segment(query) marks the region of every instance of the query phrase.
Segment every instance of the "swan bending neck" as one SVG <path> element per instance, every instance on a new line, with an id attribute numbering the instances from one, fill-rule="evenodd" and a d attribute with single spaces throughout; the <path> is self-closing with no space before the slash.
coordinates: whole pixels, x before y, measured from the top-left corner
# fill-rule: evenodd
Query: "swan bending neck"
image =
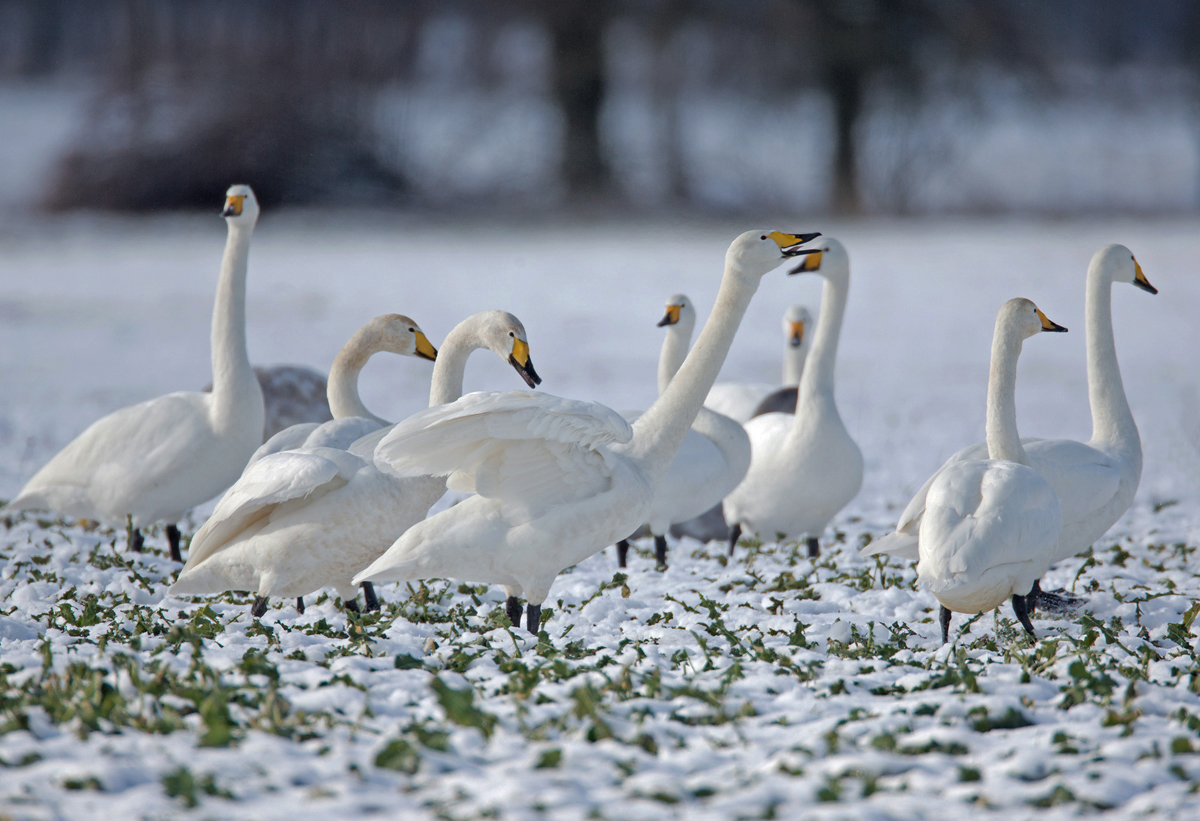
<path id="1" fill-rule="evenodd" d="M 462 396 L 466 363 L 472 352 L 485 346 L 475 317 L 470 317 L 457 325 L 448 335 L 439 350 L 434 366 L 432 377 L 429 403 L 431 407 L 456 401 Z"/>
<path id="2" fill-rule="evenodd" d="M 370 412 L 361 400 L 358 388 L 359 377 L 368 360 L 379 349 L 371 343 L 372 330 L 367 327 L 358 330 L 339 352 L 330 370 L 327 391 L 327 397 L 332 415 L 336 419 L 351 417 L 361 417 L 371 419 L 383 425 L 389 423 Z"/>

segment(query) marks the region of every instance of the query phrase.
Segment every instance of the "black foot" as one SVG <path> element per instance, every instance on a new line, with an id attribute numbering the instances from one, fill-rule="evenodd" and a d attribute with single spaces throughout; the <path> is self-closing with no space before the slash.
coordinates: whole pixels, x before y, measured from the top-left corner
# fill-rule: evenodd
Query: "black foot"
<path id="1" fill-rule="evenodd" d="M 144 542 L 144 537 L 139 528 L 133 528 L 129 538 L 129 551 L 133 553 L 142 553 Z"/>
<path id="2" fill-rule="evenodd" d="M 1085 599 L 1066 592 L 1062 588 L 1052 591 L 1043 591 L 1040 587 L 1040 581 L 1036 581 L 1026 599 L 1028 612 L 1032 614 L 1039 607 L 1045 610 L 1062 613 L 1072 611 L 1084 603 Z"/>
<path id="3" fill-rule="evenodd" d="M 375 612 L 381 609 L 380 601 L 377 597 L 371 582 L 363 582 L 361 585 L 364 597 L 364 612 Z"/>
<path id="4" fill-rule="evenodd" d="M 949 629 L 951 621 L 951 611 L 945 607 L 941 605 L 939 614 L 939 618 L 942 634 L 942 644 L 947 643 L 949 638 Z"/>
<path id="5" fill-rule="evenodd" d="M 168 524 L 166 527 L 166 534 L 168 539 L 170 558 L 174 561 L 182 563 L 182 559 L 180 549 L 181 533 L 175 524 Z"/>
<path id="6" fill-rule="evenodd" d="M 618 564 L 619 568 L 627 568 L 627 557 L 630 546 L 628 540 L 623 539 L 617 543 L 616 547 L 617 551 Z"/>
<path id="7" fill-rule="evenodd" d="M 667 541 L 665 536 L 655 536 L 656 563 L 659 568 L 665 570 L 667 567 L 666 559 L 667 551 Z"/>
<path id="8" fill-rule="evenodd" d="M 1037 639 L 1030 620 L 1027 608 L 1026 597 L 1015 595 L 1012 598 L 1012 603 L 1013 609 L 1019 621 L 1031 638 Z"/>
<path id="9" fill-rule="evenodd" d="M 305 610 L 305 606 L 303 597 L 298 597 L 296 601 L 296 608 L 299 614 L 304 614 Z"/>
<path id="10" fill-rule="evenodd" d="M 806 542 L 808 556 L 811 560 L 820 557 L 820 549 L 819 540 L 814 537 L 809 537 Z"/>
<path id="11" fill-rule="evenodd" d="M 361 613 L 358 603 L 355 597 L 344 601 L 344 609 L 347 611 L 357 613 Z"/>
<path id="12" fill-rule="evenodd" d="M 541 605 L 529 604 L 527 608 L 526 621 L 526 626 L 529 632 L 536 637 L 540 631 L 541 615 Z"/>
<path id="13" fill-rule="evenodd" d="M 732 556 L 742 533 L 742 529 L 740 524 L 734 524 L 731 529 L 729 537 L 729 555 Z"/>
<path id="14" fill-rule="evenodd" d="M 519 628 L 521 621 L 523 608 L 518 597 L 514 596 L 508 596 L 505 604 L 507 616 L 512 626 Z"/>
<path id="15" fill-rule="evenodd" d="M 261 618 L 267 610 L 268 598 L 263 596 L 256 596 L 250 611 L 252 617 Z"/>

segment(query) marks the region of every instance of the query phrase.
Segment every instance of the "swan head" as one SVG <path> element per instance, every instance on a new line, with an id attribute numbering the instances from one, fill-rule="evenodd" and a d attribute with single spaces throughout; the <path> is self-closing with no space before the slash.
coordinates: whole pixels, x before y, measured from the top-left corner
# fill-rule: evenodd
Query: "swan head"
<path id="1" fill-rule="evenodd" d="M 242 184 L 234 184 L 227 190 L 225 204 L 222 215 L 230 225 L 254 226 L 260 212 L 256 199 L 250 187 Z"/>
<path id="2" fill-rule="evenodd" d="M 1109 274 L 1112 282 L 1123 282 L 1132 284 L 1152 294 L 1158 294 L 1157 289 L 1149 282 L 1132 252 L 1125 246 L 1118 244 L 1110 244 L 1097 251 L 1092 260 L 1092 266 L 1100 266 L 1102 270 Z"/>
<path id="3" fill-rule="evenodd" d="M 1052 321 L 1030 300 L 1023 298 L 1014 298 L 1004 303 L 997 316 L 996 327 L 997 336 L 1006 331 L 1015 331 L 1018 337 L 1023 340 L 1042 332 L 1066 332 L 1068 329 Z"/>
<path id="4" fill-rule="evenodd" d="M 521 376 L 530 388 L 534 388 L 543 381 L 532 365 L 526 333 L 523 325 L 518 318 L 508 312 L 496 310 L 482 313 L 480 335 L 483 345 L 507 361 Z"/>
<path id="5" fill-rule="evenodd" d="M 662 319 L 657 323 L 657 327 L 677 326 L 689 332 L 694 326 L 696 315 L 694 307 L 687 296 L 683 294 L 674 294 L 666 302 L 665 313 Z"/>
<path id="6" fill-rule="evenodd" d="M 806 330 L 812 323 L 812 316 L 806 307 L 802 305 L 792 305 L 785 313 L 783 320 L 783 332 L 788 345 L 793 348 L 800 348 L 804 342 Z"/>
<path id="7" fill-rule="evenodd" d="M 789 258 L 805 252 L 798 247 L 820 236 L 819 232 L 795 234 L 776 231 L 757 230 L 743 233 L 733 241 L 726 254 L 726 268 L 756 281 Z"/>
<path id="8" fill-rule="evenodd" d="M 409 317 L 397 314 L 389 314 L 376 317 L 366 325 L 370 347 L 378 351 L 421 358 L 436 361 L 437 351 L 417 324 Z"/>
<path id="9" fill-rule="evenodd" d="M 847 277 L 849 272 L 848 252 L 840 242 L 830 237 L 823 237 L 811 246 L 798 250 L 797 254 L 803 257 L 798 265 L 788 271 L 789 275 L 808 273 L 818 273 L 827 279 Z"/>

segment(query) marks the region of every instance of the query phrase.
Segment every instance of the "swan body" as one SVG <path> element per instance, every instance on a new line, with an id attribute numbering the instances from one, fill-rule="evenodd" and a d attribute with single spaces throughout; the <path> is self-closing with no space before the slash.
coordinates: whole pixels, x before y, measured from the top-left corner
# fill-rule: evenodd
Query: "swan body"
<path id="1" fill-rule="evenodd" d="M 378 445 L 375 457 L 402 475 L 448 475 L 448 487 L 479 494 L 412 527 L 372 564 L 355 577 L 355 581 L 396 581 L 432 577 L 446 577 L 505 586 L 513 623 L 520 618 L 518 595 L 528 598 L 527 630 L 538 633 L 541 607 L 557 574 L 630 534 L 649 518 L 656 488 L 660 487 L 720 368 L 741 319 L 762 276 L 788 258 L 805 252 L 797 246 L 816 235 L 746 232 L 730 245 L 715 307 L 691 352 L 658 400 L 632 424 L 603 405 L 526 392 L 471 394 L 452 404 L 424 411 L 397 425 Z"/>
<path id="2" fill-rule="evenodd" d="M 324 429 L 334 432 L 342 418 L 309 433 L 304 447 L 271 452 L 252 462 L 194 538 L 188 563 L 169 592 L 179 595 L 207 595 L 233 589 L 252 590 L 262 599 L 272 596 L 300 597 L 326 586 L 334 587 L 346 602 L 354 599 L 356 584 L 350 579 L 378 556 L 404 531 L 422 518 L 446 490 L 444 478 L 418 474 L 400 479 L 376 466 L 373 460 L 343 448 L 308 444 Z M 472 351 L 485 346 L 509 361 L 530 384 L 539 381 L 530 361 L 525 330 L 515 316 L 501 311 L 489 311 L 470 317 L 450 332 L 435 363 L 429 402 L 437 406 L 460 397 L 466 360 Z M 358 399 L 347 384 L 335 395 L 336 379 L 331 379 L 331 406 L 335 412 L 370 413 L 350 401 L 342 408 L 336 396 Z M 430 356 L 435 353 L 417 326 L 406 322 L 410 353 Z M 385 423 L 373 415 L 368 421 L 377 427 Z"/>
<path id="3" fill-rule="evenodd" d="M 861 452 L 845 428 L 834 400 L 834 366 L 849 284 L 848 253 L 838 241 L 824 237 L 793 273 L 818 272 L 825 278 L 821 310 L 810 355 L 799 384 L 796 414 L 770 413 L 750 419 L 745 426 L 752 445 L 752 463 L 743 481 L 724 499 L 724 517 L 733 530 L 730 540 L 731 550 L 744 529 L 767 541 L 808 537 L 809 556 L 817 555 L 817 540 L 831 520 L 860 491 L 864 464 Z"/>
<path id="4" fill-rule="evenodd" d="M 985 458 L 954 462 L 941 470 L 930 480 L 926 509 L 918 533 L 918 582 L 934 594 L 942 608 L 943 643 L 948 639 L 950 612 L 977 613 L 993 609 L 1012 597 L 1015 613 L 1026 630 L 1033 635 L 1025 598 L 1052 562 L 1053 549 L 1064 527 L 1060 503 L 1050 484 L 1028 462 L 1016 429 L 1015 390 L 1017 363 L 1023 339 L 1043 331 L 1066 331 L 1048 319 L 1031 301 L 1024 299 L 1006 301 L 997 317 L 992 348 L 987 407 L 987 453 Z"/>
<path id="5" fill-rule="evenodd" d="M 762 401 L 780 388 L 764 383 L 721 382 L 714 385 L 705 400 L 705 407 L 743 424 L 751 418 Z M 807 332 L 812 326 L 812 318 L 807 308 L 801 305 L 793 305 L 784 313 L 783 322 L 784 346 L 782 383 L 783 389 L 794 388 L 799 384 L 811 343 L 811 335 Z"/>
<path id="6" fill-rule="evenodd" d="M 229 231 L 218 284 L 212 323 L 212 362 L 215 386 L 212 392 L 177 392 L 124 408 L 96 421 L 40 469 L 8 506 L 9 510 L 50 509 L 68 517 L 94 519 L 116 527 L 131 517 L 135 528 L 159 521 L 170 523 L 173 555 L 178 552 L 178 532 L 173 525 L 191 508 L 214 497 L 234 482 L 262 440 L 264 413 L 262 393 L 247 356 L 245 325 L 245 288 L 249 247 L 259 209 L 251 189 L 239 184 L 228 189 L 224 213 Z M 140 548 L 140 534 L 135 531 L 134 550 Z"/>
<path id="7" fill-rule="evenodd" d="M 1093 257 L 1088 270 L 1085 302 L 1088 382 L 1094 434 L 1089 442 L 1027 438 L 1021 440 L 1029 465 L 1049 482 L 1059 500 L 1064 524 L 1059 540 L 1052 553 L 1055 562 L 1087 549 L 1115 523 L 1131 504 L 1139 484 L 1142 465 L 1141 441 L 1127 402 L 1116 357 L 1111 316 L 1111 284 L 1124 281 L 1156 294 L 1129 249 L 1118 244 L 1102 247 Z M 926 507 L 932 476 L 910 501 L 901 516 L 895 531 L 867 546 L 863 555 L 887 553 L 903 558 L 917 559 L 917 537 Z M 944 465 L 986 457 L 985 442 L 957 451 Z"/>

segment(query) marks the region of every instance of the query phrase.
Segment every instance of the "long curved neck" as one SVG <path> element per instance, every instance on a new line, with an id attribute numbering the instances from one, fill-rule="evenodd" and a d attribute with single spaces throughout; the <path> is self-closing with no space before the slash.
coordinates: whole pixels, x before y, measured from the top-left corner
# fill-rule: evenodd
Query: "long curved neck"
<path id="1" fill-rule="evenodd" d="M 358 330 L 337 354 L 330 371 L 327 388 L 327 396 L 331 412 L 335 419 L 350 417 L 362 417 L 374 420 L 385 426 L 388 422 L 370 412 L 362 402 L 358 389 L 359 375 L 369 359 L 378 350 L 370 343 L 371 329 L 363 328 Z"/>
<path id="2" fill-rule="evenodd" d="M 849 282 L 847 276 L 825 278 L 820 309 L 811 349 L 808 354 L 799 383 L 794 428 L 799 428 L 807 416 L 798 409 L 810 407 L 821 401 L 832 403 L 834 394 L 834 375 L 838 345 L 848 293 Z"/>
<path id="3" fill-rule="evenodd" d="M 695 344 L 674 378 L 656 401 L 633 425 L 634 434 L 629 449 L 630 456 L 640 461 L 654 487 L 660 482 L 692 424 L 725 359 L 746 309 L 758 286 L 758 279 L 745 277 L 727 264 L 714 307 Z"/>
<path id="4" fill-rule="evenodd" d="M 432 406 L 454 402 L 462 396 L 464 375 L 467 360 L 473 351 L 485 346 L 479 331 L 478 323 L 474 317 L 469 317 L 458 325 L 448 334 L 438 352 L 433 371 L 429 404 Z"/>
<path id="5" fill-rule="evenodd" d="M 1019 438 L 1016 420 L 1015 389 L 1017 364 L 1022 345 L 1021 338 L 1002 327 L 997 327 L 993 340 L 987 397 L 986 438 L 989 458 L 1029 464 Z"/>
<path id="6" fill-rule="evenodd" d="M 681 367 L 688 353 L 688 347 L 692 334 L 694 323 L 682 321 L 668 327 L 660 353 L 657 375 L 657 381 L 658 391 L 660 395 L 665 392 L 668 386 Z"/>
<path id="7" fill-rule="evenodd" d="M 1112 444 L 1130 452 L 1131 457 L 1136 454 L 1140 464 L 1140 441 L 1137 428 L 1127 401 L 1116 355 L 1111 312 L 1111 278 L 1105 275 L 1098 264 L 1089 269 L 1085 299 L 1086 343 L 1088 386 L 1093 426 L 1092 441 Z"/>
<path id="8" fill-rule="evenodd" d="M 246 282 L 249 249 L 253 228 L 230 223 L 214 306 L 211 335 L 211 347 L 213 378 L 212 403 L 212 417 L 215 425 L 219 427 L 235 422 L 243 414 L 238 412 L 256 397 L 261 409 L 262 402 L 261 389 L 249 361 L 246 342 Z"/>
<path id="9" fill-rule="evenodd" d="M 800 346 L 791 346 L 790 341 L 786 342 L 783 356 L 782 387 L 798 386 L 802 377 L 809 346 L 807 336 Z"/>

